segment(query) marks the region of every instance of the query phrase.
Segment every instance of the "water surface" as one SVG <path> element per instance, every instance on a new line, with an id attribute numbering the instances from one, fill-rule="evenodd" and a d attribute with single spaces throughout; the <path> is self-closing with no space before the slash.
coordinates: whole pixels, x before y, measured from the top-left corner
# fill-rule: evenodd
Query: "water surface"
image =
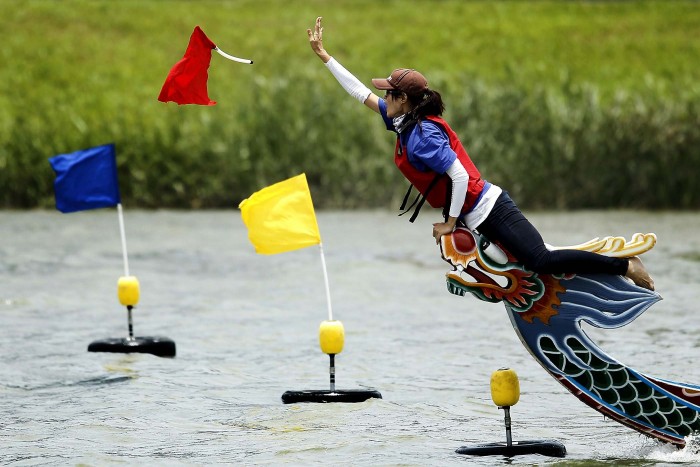
<path id="1" fill-rule="evenodd" d="M 0 465 L 108 465 L 117 464 L 182 465 L 234 464 L 261 465 L 499 465 L 503 464 L 650 465 L 700 462 L 695 449 L 677 451 L 608 420 L 573 397 L 536 363 L 518 340 L 502 306 L 448 294 L 443 276 L 447 269 L 429 233 L 439 214 L 425 209 L 415 225 L 384 211 L 317 213 L 329 275 L 334 318 L 344 322 L 345 350 L 336 358 L 338 389 L 378 389 L 384 397 L 359 404 L 282 404 L 280 397 L 285 390 L 328 389 L 328 358 L 318 347 L 318 325 L 329 316 L 318 247 L 271 256 L 256 255 L 237 211 L 125 211 L 129 269 L 141 283 L 141 300 L 133 315 L 136 336 L 166 336 L 177 342 L 177 358 L 163 359 L 149 355 L 89 353 L 86 346 L 95 339 L 127 336 L 126 312 L 116 298 L 116 282 L 124 271 L 116 210 L 106 209 L 66 215 L 43 211 L 0 211 Z M 656 232 L 660 242 L 643 258 L 664 298 L 631 324 L 618 330 L 588 330 L 603 350 L 636 369 L 661 378 L 700 384 L 700 371 L 696 362 L 700 340 L 697 300 L 700 294 L 700 217 L 695 213 L 645 213 L 619 211 L 530 214 L 549 244 L 577 244 L 598 236 Z M 511 410 L 514 440 L 559 439 L 569 451 L 565 461 L 537 456 L 474 458 L 454 454 L 457 447 L 504 440 L 503 415 L 490 401 L 490 373 L 502 367 L 511 367 L 520 375 L 521 399 Z"/>

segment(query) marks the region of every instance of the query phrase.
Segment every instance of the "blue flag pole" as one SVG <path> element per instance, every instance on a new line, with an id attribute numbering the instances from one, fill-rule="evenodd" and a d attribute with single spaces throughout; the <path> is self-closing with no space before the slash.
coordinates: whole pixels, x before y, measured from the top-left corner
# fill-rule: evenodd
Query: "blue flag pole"
<path id="1" fill-rule="evenodd" d="M 121 203 L 118 203 L 117 206 L 119 222 L 121 239 L 123 256 L 124 268 L 125 276 L 129 277 L 129 270 L 127 250 L 124 223 L 123 212 Z"/>

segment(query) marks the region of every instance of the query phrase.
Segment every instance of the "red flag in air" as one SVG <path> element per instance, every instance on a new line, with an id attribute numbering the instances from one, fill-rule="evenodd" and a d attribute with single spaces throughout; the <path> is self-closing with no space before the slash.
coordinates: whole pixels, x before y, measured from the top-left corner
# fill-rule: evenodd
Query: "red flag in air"
<path id="1" fill-rule="evenodd" d="M 211 59 L 211 52 L 216 46 L 197 25 L 190 38 L 188 46 L 183 58 L 172 67 L 157 99 L 162 102 L 175 102 L 180 105 L 189 104 L 194 104 L 211 106 L 217 103 L 209 99 L 207 89 L 208 70 Z"/>

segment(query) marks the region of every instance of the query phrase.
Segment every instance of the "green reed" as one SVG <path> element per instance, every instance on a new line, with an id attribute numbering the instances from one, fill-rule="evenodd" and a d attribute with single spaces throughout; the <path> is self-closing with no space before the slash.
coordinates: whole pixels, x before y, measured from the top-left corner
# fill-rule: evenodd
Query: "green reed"
<path id="1" fill-rule="evenodd" d="M 700 55 L 697 26 L 700 16 L 693 2 L 432 2 L 310 1 L 292 5 L 275 0 L 224 2 L 70 0 L 64 2 L 0 0 L 0 23 L 9 31 L 0 53 L 0 208 L 53 207 L 53 174 L 46 159 L 54 155 L 109 142 L 116 143 L 121 192 L 125 206 L 187 208 L 234 207 L 256 189 L 305 171 L 317 208 L 396 207 L 408 185 L 392 165 L 393 138 L 377 116 L 346 95 L 308 48 L 304 32 L 317 14 L 325 15 L 328 48 L 364 82 L 399 66 L 416 66 L 427 73 L 432 87 L 441 91 L 448 107 L 446 115 L 486 178 L 505 187 L 524 208 L 700 208 L 696 187 L 700 181 L 700 89 L 697 65 Z M 194 24 L 199 24 L 226 52 L 257 59 L 252 67 L 228 62 L 213 54 L 208 91 L 217 104 L 211 108 L 158 103 L 156 97 L 169 68 L 181 57 Z M 423 31 L 418 47 L 413 29 L 403 27 L 407 21 Z M 378 38 L 367 31 L 391 31 Z M 434 24 L 445 24 L 446 34 Z"/>

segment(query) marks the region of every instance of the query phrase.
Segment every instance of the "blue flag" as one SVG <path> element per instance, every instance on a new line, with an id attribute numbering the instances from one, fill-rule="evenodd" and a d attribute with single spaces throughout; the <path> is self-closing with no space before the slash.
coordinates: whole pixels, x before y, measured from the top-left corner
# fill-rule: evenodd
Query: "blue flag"
<path id="1" fill-rule="evenodd" d="M 64 213 L 114 206 L 121 203 L 118 182 L 115 149 L 114 144 L 109 144 L 59 155 L 48 159 L 56 175 L 54 184 L 56 203 L 56 208 Z"/>

